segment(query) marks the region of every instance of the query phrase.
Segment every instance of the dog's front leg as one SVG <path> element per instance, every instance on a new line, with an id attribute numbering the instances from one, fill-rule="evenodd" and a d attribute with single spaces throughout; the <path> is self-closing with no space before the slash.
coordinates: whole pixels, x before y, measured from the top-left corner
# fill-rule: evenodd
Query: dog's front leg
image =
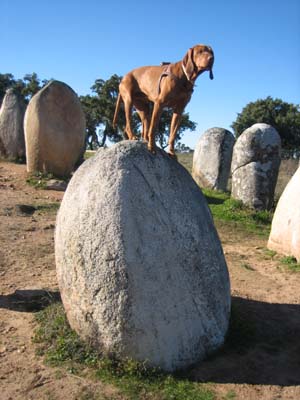
<path id="1" fill-rule="evenodd" d="M 152 154 L 156 154 L 155 145 L 155 134 L 162 111 L 163 107 L 162 107 L 161 103 L 157 102 L 155 103 L 154 103 L 152 115 L 148 135 L 148 149 Z"/>

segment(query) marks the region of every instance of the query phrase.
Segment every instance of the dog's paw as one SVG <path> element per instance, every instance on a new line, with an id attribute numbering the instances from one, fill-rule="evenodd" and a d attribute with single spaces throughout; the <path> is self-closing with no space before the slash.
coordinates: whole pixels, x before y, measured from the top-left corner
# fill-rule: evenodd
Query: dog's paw
<path id="1" fill-rule="evenodd" d="M 128 139 L 132 141 L 136 141 L 139 140 L 138 136 L 134 135 L 131 135 Z"/>
<path id="2" fill-rule="evenodd" d="M 153 147 L 148 145 L 148 149 L 150 153 L 151 151 L 151 154 L 156 155 L 156 149 Z"/>
<path id="3" fill-rule="evenodd" d="M 176 160 L 177 160 L 177 154 L 176 156 L 175 152 L 168 152 L 168 155 L 172 158 Z"/>

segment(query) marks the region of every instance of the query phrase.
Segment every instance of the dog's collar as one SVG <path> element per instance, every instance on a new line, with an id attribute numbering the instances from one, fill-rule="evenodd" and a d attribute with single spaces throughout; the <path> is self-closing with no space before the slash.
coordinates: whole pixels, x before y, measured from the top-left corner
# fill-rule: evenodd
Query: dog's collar
<path id="1" fill-rule="evenodd" d="M 193 81 L 189 78 L 185 67 L 182 61 L 181 65 L 185 76 L 188 81 L 193 85 L 194 85 L 194 81 Z"/>

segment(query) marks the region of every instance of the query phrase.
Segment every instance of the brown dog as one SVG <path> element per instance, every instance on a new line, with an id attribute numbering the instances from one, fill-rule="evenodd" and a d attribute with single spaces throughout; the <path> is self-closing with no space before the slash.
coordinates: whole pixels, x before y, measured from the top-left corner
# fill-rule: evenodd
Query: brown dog
<path id="1" fill-rule="evenodd" d="M 134 140 L 138 138 L 133 134 L 131 127 L 131 113 L 133 105 L 140 116 L 142 124 L 142 138 L 148 142 L 148 149 L 155 154 L 155 134 L 161 113 L 164 107 L 168 107 L 173 109 L 173 113 L 170 130 L 169 145 L 169 154 L 175 156 L 174 147 L 175 137 L 180 124 L 182 114 L 191 97 L 196 79 L 199 75 L 205 71 L 210 71 L 210 79 L 213 79 L 212 69 L 214 61 L 214 53 L 210 46 L 202 45 L 197 45 L 189 49 L 183 60 L 175 63 L 169 63 L 159 66 L 155 66 L 141 67 L 133 70 L 124 76 L 119 86 L 119 92 L 113 122 L 115 127 L 121 99 L 123 100 L 125 108 L 126 123 L 125 132 L 130 140 Z M 150 102 L 153 103 L 152 117 L 150 110 Z"/>

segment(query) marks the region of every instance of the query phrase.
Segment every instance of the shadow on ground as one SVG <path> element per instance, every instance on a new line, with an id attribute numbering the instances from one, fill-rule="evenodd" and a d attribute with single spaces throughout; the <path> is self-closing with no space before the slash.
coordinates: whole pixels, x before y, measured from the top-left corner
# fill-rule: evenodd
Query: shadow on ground
<path id="1" fill-rule="evenodd" d="M 225 199 L 221 199 L 207 195 L 206 193 L 205 196 L 205 197 L 208 204 L 212 204 L 219 205 L 224 203 L 225 201 Z"/>
<path id="2" fill-rule="evenodd" d="M 45 308 L 49 305 L 53 303 L 61 300 L 59 292 L 50 291 L 42 289 L 27 289 L 23 290 L 17 290 L 13 293 L 8 295 L 0 295 L 0 308 L 3 308 L 15 311 L 24 312 L 36 312 L 41 310 Z"/>
<path id="3" fill-rule="evenodd" d="M 205 361 L 191 369 L 187 374 L 188 378 L 196 381 L 203 382 L 275 385 L 291 386 L 300 384 L 300 306 L 291 304 L 273 304 L 246 299 L 238 297 L 232 297 L 232 317 L 228 337 L 222 350 Z"/>

